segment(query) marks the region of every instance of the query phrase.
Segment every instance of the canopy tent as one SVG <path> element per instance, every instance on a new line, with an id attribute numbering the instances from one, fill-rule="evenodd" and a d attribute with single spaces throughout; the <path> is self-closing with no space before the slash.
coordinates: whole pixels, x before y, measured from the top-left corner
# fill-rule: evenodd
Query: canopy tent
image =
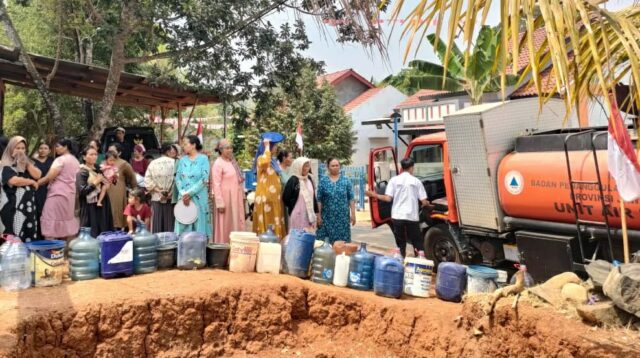
<path id="1" fill-rule="evenodd" d="M 153 111 L 160 108 L 163 115 L 166 109 L 179 109 L 179 118 L 181 123 L 181 109 L 185 107 L 220 102 L 216 96 L 191 89 L 180 89 L 153 83 L 146 77 L 124 72 L 121 75 L 115 100 L 115 105 L 130 106 L 147 108 Z M 50 92 L 96 100 L 101 100 L 104 92 L 109 72 L 106 68 L 62 60 L 58 60 L 55 76 L 50 81 L 49 88 Z M 8 84 L 35 89 L 35 85 L 20 59 L 18 51 L 0 45 L 0 131 L 3 127 L 4 107 L 4 84 Z M 43 79 L 51 73 L 56 63 L 56 59 L 38 55 L 30 54 L 31 59 Z"/>

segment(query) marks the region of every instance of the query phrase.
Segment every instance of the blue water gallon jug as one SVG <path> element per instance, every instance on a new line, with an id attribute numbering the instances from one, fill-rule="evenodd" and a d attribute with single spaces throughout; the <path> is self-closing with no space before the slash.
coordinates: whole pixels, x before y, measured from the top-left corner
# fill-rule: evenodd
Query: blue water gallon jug
<path id="1" fill-rule="evenodd" d="M 273 230 L 273 225 L 268 225 L 267 230 L 258 237 L 259 241 L 263 243 L 280 243 L 278 236 L 276 236 Z"/>
<path id="2" fill-rule="evenodd" d="M 116 231 L 112 232 L 104 232 L 97 237 L 100 244 L 100 256 L 101 276 L 104 278 L 111 278 L 121 276 L 129 276 L 133 274 L 133 242 L 131 236 L 122 231 Z"/>
<path id="3" fill-rule="evenodd" d="M 302 231 L 295 230 L 291 230 L 286 247 L 285 257 L 287 273 L 302 278 L 307 278 L 309 275 L 309 268 L 313 252 L 316 235 Z"/>
<path id="4" fill-rule="evenodd" d="M 96 279 L 100 275 L 100 250 L 99 243 L 95 238 L 91 237 L 91 229 L 87 227 L 81 227 L 78 237 L 71 241 L 69 245 L 69 257 L 70 276 L 73 281 Z"/>
<path id="5" fill-rule="evenodd" d="M 322 246 L 315 249 L 312 261 L 312 272 L 311 279 L 313 282 L 325 284 L 331 284 L 333 280 L 334 271 L 336 256 L 335 252 L 332 247 L 327 238 L 326 238 Z"/>
<path id="6" fill-rule="evenodd" d="M 141 274 L 155 272 L 158 268 L 158 251 L 157 253 L 158 240 L 157 236 L 148 231 L 146 227 L 143 223 L 137 223 L 137 230 L 133 237 L 134 261 L 134 274 Z"/>
<path id="7" fill-rule="evenodd" d="M 177 264 L 178 268 L 187 270 L 204 268 L 206 265 L 206 247 L 208 239 L 207 239 L 206 235 L 198 232 L 187 232 L 180 235 L 178 242 L 178 251 Z"/>
<path id="8" fill-rule="evenodd" d="M 443 300 L 455 302 L 460 302 L 466 286 L 467 276 L 466 267 L 460 264 L 449 262 L 441 262 L 438 266 L 438 271 L 436 281 L 436 295 Z"/>
<path id="9" fill-rule="evenodd" d="M 4 248 L 1 259 L 2 267 L 2 271 L 0 277 L 0 283 L 5 291 L 13 291 L 25 289 L 30 287 L 32 282 L 32 277 L 30 267 L 29 252 L 27 248 L 18 237 L 8 235 L 6 239 L 8 243 Z"/>
<path id="10" fill-rule="evenodd" d="M 389 256 L 385 256 L 376 260 L 374 274 L 374 285 L 373 285 L 375 294 L 386 297 L 397 298 L 401 297 L 403 289 L 404 267 L 401 261 L 397 257 Z"/>
<path id="11" fill-rule="evenodd" d="M 373 277 L 374 255 L 370 253 L 366 249 L 366 243 L 361 243 L 358 251 L 351 256 L 348 281 L 348 287 L 361 290 L 371 290 L 373 285 Z"/>

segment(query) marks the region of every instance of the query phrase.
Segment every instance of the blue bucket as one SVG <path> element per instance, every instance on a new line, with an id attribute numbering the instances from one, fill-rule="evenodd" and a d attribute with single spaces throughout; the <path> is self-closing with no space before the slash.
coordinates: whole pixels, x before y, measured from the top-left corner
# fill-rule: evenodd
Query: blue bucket
<path id="1" fill-rule="evenodd" d="M 497 285 L 498 271 L 488 267 L 476 265 L 470 265 L 467 269 L 467 294 L 486 293 L 491 293 L 497 289 Z"/>
<path id="2" fill-rule="evenodd" d="M 61 240 L 42 240 L 28 243 L 26 245 L 30 252 L 30 256 L 32 283 L 34 286 L 39 287 L 59 285 L 62 281 L 64 273 L 64 254 L 66 242 Z"/>

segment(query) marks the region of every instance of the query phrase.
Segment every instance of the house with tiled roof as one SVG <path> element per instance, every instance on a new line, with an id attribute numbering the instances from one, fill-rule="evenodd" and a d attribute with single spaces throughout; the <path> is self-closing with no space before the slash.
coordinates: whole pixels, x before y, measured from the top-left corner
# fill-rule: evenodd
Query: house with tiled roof
<path id="1" fill-rule="evenodd" d="M 356 138 L 353 149 L 352 166 L 367 166 L 370 148 L 393 145 L 393 131 L 388 127 L 366 125 L 362 123 L 374 119 L 383 118 L 393 111 L 396 105 L 406 99 L 407 96 L 392 86 L 376 87 L 369 81 L 352 69 L 340 71 L 319 76 L 317 80 L 318 85 L 327 84 L 333 87 L 336 93 L 337 101 L 343 108 L 346 114 L 351 117 Z"/>
<path id="2" fill-rule="evenodd" d="M 407 135 L 409 140 L 416 136 L 436 131 L 443 130 L 442 117 L 471 104 L 466 92 L 451 93 L 446 91 L 420 90 L 395 107 L 401 115 L 401 123 L 399 127 L 399 134 Z M 515 100 L 538 96 L 530 75 L 517 86 L 508 87 L 505 92 L 506 100 Z M 587 101 L 583 101 L 580 108 L 581 118 L 580 124 L 584 126 L 606 124 L 606 115 L 602 116 L 602 111 Z M 541 70 L 541 84 L 543 93 L 553 90 L 556 84 L 552 66 L 549 61 Z M 516 61 L 516 73 L 521 73 L 529 64 L 529 51 L 527 46 L 523 46 L 518 53 L 518 57 Z M 533 37 L 534 47 L 536 51 L 545 45 L 546 37 L 545 28 L 534 30 Z M 502 101 L 502 92 L 485 93 L 483 97 L 483 103 Z M 506 69 L 507 73 L 513 73 L 513 65 L 509 64 Z"/>

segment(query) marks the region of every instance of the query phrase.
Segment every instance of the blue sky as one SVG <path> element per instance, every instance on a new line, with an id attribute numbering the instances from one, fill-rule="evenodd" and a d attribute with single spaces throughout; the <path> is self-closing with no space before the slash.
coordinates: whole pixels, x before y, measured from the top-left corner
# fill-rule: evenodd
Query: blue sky
<path id="1" fill-rule="evenodd" d="M 340 44 L 335 41 L 335 33 L 332 28 L 328 27 L 321 29 L 313 18 L 309 16 L 303 16 L 309 38 L 312 42 L 311 47 L 307 52 L 308 56 L 326 63 L 326 72 L 332 72 L 352 68 L 368 79 L 372 77 L 377 81 L 381 80 L 390 74 L 398 72 L 403 66 L 403 56 L 407 40 L 401 38 L 402 26 L 397 24 L 387 44 L 388 57 L 386 59 L 375 49 L 371 52 L 358 44 Z M 429 43 L 424 42 L 416 57 L 421 59 L 438 62 Z M 294 21 L 296 16 L 293 10 L 292 10 L 270 16 L 269 20 L 276 24 L 287 21 Z M 499 22 L 499 0 L 494 0 L 487 20 L 487 24 L 494 25 Z M 633 4 L 633 0 L 613 0 L 607 7 L 612 10 Z M 420 0 L 406 0 L 401 16 L 407 14 Z M 382 27 L 386 39 L 392 28 L 391 23 L 383 22 Z M 391 17 L 383 14 L 382 19 Z"/>

